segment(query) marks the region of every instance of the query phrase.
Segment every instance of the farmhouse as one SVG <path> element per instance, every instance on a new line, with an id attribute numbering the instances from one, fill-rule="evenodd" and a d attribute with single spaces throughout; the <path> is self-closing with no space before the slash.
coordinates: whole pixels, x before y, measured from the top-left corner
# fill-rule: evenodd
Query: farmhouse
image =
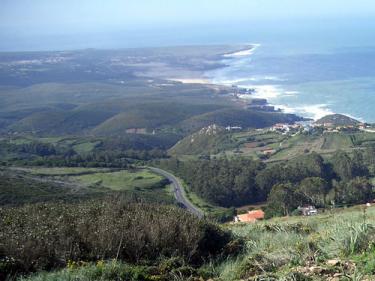
<path id="1" fill-rule="evenodd" d="M 264 211 L 260 210 L 255 210 L 251 211 L 248 211 L 248 213 L 235 216 L 234 219 L 235 222 L 252 223 L 256 222 L 256 221 L 264 219 L 264 215 L 265 215 Z"/>
<path id="2" fill-rule="evenodd" d="M 261 152 L 265 155 L 271 155 L 276 153 L 276 150 L 271 148 L 265 148 L 261 149 Z"/>

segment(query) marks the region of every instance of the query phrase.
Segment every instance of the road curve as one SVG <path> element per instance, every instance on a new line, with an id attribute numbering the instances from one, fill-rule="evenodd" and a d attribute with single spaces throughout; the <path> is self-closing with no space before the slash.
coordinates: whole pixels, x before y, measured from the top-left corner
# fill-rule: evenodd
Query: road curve
<path id="1" fill-rule="evenodd" d="M 174 188 L 174 194 L 175 198 L 179 204 L 180 204 L 189 211 L 197 216 L 197 217 L 201 218 L 205 215 L 204 214 L 201 210 L 192 204 L 186 196 L 185 192 L 182 185 L 178 179 L 172 174 L 168 172 L 161 169 L 152 167 L 148 167 L 148 170 L 149 169 L 155 173 L 165 177 L 173 184 Z"/>

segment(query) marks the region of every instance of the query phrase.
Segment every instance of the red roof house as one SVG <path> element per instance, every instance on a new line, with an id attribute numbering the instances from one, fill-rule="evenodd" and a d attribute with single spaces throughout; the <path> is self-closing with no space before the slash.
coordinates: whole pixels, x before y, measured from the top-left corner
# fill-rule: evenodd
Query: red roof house
<path id="1" fill-rule="evenodd" d="M 261 220 L 264 219 L 264 212 L 261 210 L 252 210 L 254 211 L 249 211 L 249 212 L 245 214 L 237 215 L 235 218 L 235 222 L 253 223 L 257 221 L 257 220 Z"/>

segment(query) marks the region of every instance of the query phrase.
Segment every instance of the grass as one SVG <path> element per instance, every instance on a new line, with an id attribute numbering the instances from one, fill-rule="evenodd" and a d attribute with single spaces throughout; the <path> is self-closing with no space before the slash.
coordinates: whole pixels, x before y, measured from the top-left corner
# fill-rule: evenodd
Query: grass
<path id="1" fill-rule="evenodd" d="M 28 277 L 22 277 L 17 280 L 19 281 L 61 281 L 65 280 L 86 281 L 98 280 L 103 281 L 123 280 L 140 281 L 172 281 L 195 280 L 203 280 L 201 274 L 195 269 L 189 266 L 183 264 L 179 264 L 177 258 L 161 261 L 159 265 L 154 267 L 150 266 L 134 265 L 115 260 L 109 261 L 99 261 L 95 263 L 77 262 L 72 262 L 64 269 L 53 272 L 41 272 Z M 196 279 L 192 279 L 194 274 Z"/>
<path id="2" fill-rule="evenodd" d="M 110 169 L 102 168 L 93 168 L 73 167 L 35 167 L 31 168 L 24 168 L 22 169 L 34 175 L 45 176 L 59 176 L 74 175 L 78 175 L 88 173 L 105 172 L 110 171 Z"/>
<path id="3" fill-rule="evenodd" d="M 255 159 L 259 159 L 263 154 L 261 149 L 268 148 L 276 150 L 276 153 L 270 156 L 269 160 L 274 161 L 289 160 L 309 152 L 315 152 L 326 155 L 330 155 L 336 150 L 341 149 L 349 152 L 355 148 L 359 148 L 364 147 L 375 142 L 375 133 L 361 131 L 359 132 L 346 132 L 332 133 L 308 135 L 299 133 L 292 135 L 284 135 L 264 129 L 265 130 L 252 130 L 232 133 L 223 141 L 212 142 L 210 148 L 206 151 L 212 151 L 211 156 L 222 157 L 235 157 L 239 155 L 243 157 L 249 157 Z M 183 159 L 193 158 L 194 150 L 186 148 L 184 154 L 179 157 Z M 193 154 L 188 156 L 185 154 Z M 199 152 L 194 155 L 197 156 Z"/>
<path id="4" fill-rule="evenodd" d="M 20 278 L 19 281 L 50 281 L 73 280 L 80 281 L 99 280 L 103 281 L 122 280 L 143 280 L 147 281 L 158 280 L 163 280 L 161 275 L 150 272 L 151 270 L 144 266 L 136 266 L 127 264 L 115 260 L 108 262 L 100 261 L 96 263 L 70 263 L 66 269 L 50 273 L 46 272 L 39 273 L 28 278 Z M 171 279 L 171 281 L 175 280 L 179 280 L 177 279 Z"/>
<path id="5" fill-rule="evenodd" d="M 100 141 L 95 141 L 93 142 L 84 142 L 73 145 L 73 149 L 79 154 L 83 154 L 88 153 L 94 150 L 97 145 L 101 143 Z"/>
<path id="6" fill-rule="evenodd" d="M 340 149 L 347 148 L 353 146 L 353 142 L 350 135 L 339 133 L 329 133 L 324 136 L 324 142 L 322 146 L 322 149 Z"/>
<path id="7" fill-rule="evenodd" d="M 3 171 L 0 175 L 8 175 L 6 183 L 3 182 L 4 187 L 0 191 L 0 198 L 4 204 L 34 202 L 54 201 L 63 199 L 67 201 L 71 201 L 75 199 L 108 196 L 110 196 L 115 193 L 120 193 L 129 199 L 136 198 L 145 202 L 153 202 L 173 204 L 175 202 L 173 194 L 173 189 L 164 178 L 145 169 L 139 169 L 125 170 L 104 168 L 60 167 L 56 168 L 38 167 L 27 168 L 21 167 L 13 167 Z M 30 182 L 29 186 L 26 182 Z"/>
<path id="8" fill-rule="evenodd" d="M 243 279 L 250 280 L 328 280 L 335 275 L 341 274 L 341 280 L 374 280 L 364 277 L 375 273 L 375 265 L 372 261 L 375 255 L 374 239 L 375 235 L 375 207 L 366 208 L 361 206 L 351 208 L 331 211 L 312 217 L 292 217 L 276 218 L 266 221 L 248 225 L 244 224 L 230 225 L 226 226 L 237 236 L 245 241 L 246 249 L 243 255 L 235 259 L 230 259 L 219 265 L 217 269 L 222 280 L 231 281 Z M 297 274 L 311 279 L 287 279 Z M 360 275 L 362 279 L 350 279 Z M 255 277 L 260 278 L 261 275 L 264 279 L 255 279 Z M 276 279 L 265 279 L 272 277 Z"/>
<path id="9" fill-rule="evenodd" d="M 113 190 L 118 191 L 138 189 L 142 189 L 144 190 L 151 189 L 164 178 L 151 172 L 145 169 L 133 171 L 125 170 L 115 172 L 107 173 L 96 173 L 77 176 L 71 179 L 85 185 L 97 185 Z"/>

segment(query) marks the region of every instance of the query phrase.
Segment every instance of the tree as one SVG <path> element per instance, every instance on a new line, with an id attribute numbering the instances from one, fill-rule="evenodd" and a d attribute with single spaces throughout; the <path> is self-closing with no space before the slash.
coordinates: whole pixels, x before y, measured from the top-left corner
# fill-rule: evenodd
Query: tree
<path id="1" fill-rule="evenodd" d="M 291 185 L 292 184 L 278 184 L 273 186 L 270 193 L 268 197 L 267 204 L 266 215 L 267 217 L 278 216 L 285 216 L 290 214 L 290 212 L 297 208 L 302 201 L 299 195 L 295 193 Z"/>
<path id="2" fill-rule="evenodd" d="M 339 203 L 345 204 L 349 204 L 364 203 L 369 201 L 373 199 L 372 186 L 368 179 L 358 177 L 354 179 L 347 182 L 342 182 L 336 186 L 336 192 L 335 201 Z"/>
<path id="3" fill-rule="evenodd" d="M 341 151 L 337 151 L 333 156 L 331 160 L 333 170 L 337 177 L 341 180 L 345 180 L 345 181 L 349 180 L 353 178 L 355 174 L 355 169 L 351 158 L 345 152 Z"/>
<path id="4" fill-rule="evenodd" d="M 365 161 L 363 155 L 361 151 L 355 150 L 353 153 L 352 161 L 353 163 L 353 172 L 355 176 L 360 177 L 366 177 L 369 175 L 369 171 L 365 163 Z"/>
<path id="5" fill-rule="evenodd" d="M 308 202 L 319 207 L 324 207 L 326 203 L 326 195 L 328 191 L 328 184 L 324 179 L 317 177 L 309 177 L 311 178 L 306 178 L 302 180 L 297 190 Z"/>

